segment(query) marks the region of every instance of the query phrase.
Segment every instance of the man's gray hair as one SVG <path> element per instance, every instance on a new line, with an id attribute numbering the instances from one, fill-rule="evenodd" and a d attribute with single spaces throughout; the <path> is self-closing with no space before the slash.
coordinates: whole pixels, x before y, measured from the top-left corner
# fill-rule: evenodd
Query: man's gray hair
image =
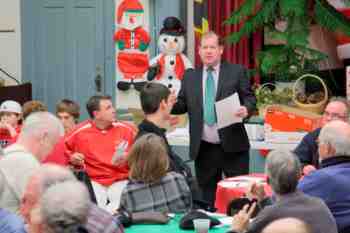
<path id="1" fill-rule="evenodd" d="M 277 194 L 285 194 L 290 193 L 295 191 L 299 179 L 301 175 L 301 166 L 299 161 L 295 154 L 287 150 L 279 149 L 273 151 L 269 153 L 267 159 L 265 168 L 267 176 L 268 174 L 270 184 L 273 190 Z"/>
<path id="2" fill-rule="evenodd" d="M 301 219 L 289 217 L 285 218 L 277 219 L 273 221 L 264 228 L 261 233 L 308 233 L 312 233 L 312 227 Z"/>
<path id="3" fill-rule="evenodd" d="M 319 137 L 318 136 L 319 143 L 326 144 L 328 144 L 335 149 L 335 153 L 334 156 L 350 156 L 350 126 L 348 123 L 340 121 L 333 121 L 328 123 L 321 129 Z"/>
<path id="4" fill-rule="evenodd" d="M 87 220 L 87 216 L 89 211 L 90 205 L 89 193 L 85 185 L 80 182 L 76 181 L 65 181 L 67 182 L 58 183 L 53 185 L 46 190 L 42 197 L 40 204 L 40 213 L 42 222 L 46 231 L 44 232 L 53 233 L 72 233 L 77 232 L 78 227 L 82 227 Z"/>
<path id="5" fill-rule="evenodd" d="M 49 187 L 55 184 L 61 183 L 69 181 L 77 181 L 77 179 L 72 172 L 68 169 L 58 165 L 50 164 L 45 164 L 40 166 L 34 173 L 33 177 L 38 177 L 40 180 L 40 188 L 41 192 L 45 192 Z"/>
<path id="6" fill-rule="evenodd" d="M 29 137 L 38 136 L 42 134 L 42 132 L 47 132 L 50 138 L 64 135 L 64 128 L 61 122 L 56 116 L 51 113 L 47 112 L 36 112 L 31 114 L 25 119 L 25 120 L 19 136 L 20 138 L 24 137 L 25 138 Z"/>

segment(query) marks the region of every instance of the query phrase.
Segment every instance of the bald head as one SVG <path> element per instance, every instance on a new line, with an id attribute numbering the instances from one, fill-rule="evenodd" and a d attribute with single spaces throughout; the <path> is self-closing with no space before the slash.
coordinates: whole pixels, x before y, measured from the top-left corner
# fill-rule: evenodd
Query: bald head
<path id="1" fill-rule="evenodd" d="M 68 169 L 61 166 L 56 165 L 52 164 L 44 164 L 35 172 L 31 179 L 37 179 L 40 186 L 40 192 L 45 192 L 47 188 L 53 185 L 54 184 L 61 183 L 67 181 L 75 181 L 77 180 L 73 173 Z"/>
<path id="2" fill-rule="evenodd" d="M 263 233 L 312 233 L 310 226 L 301 220 L 294 218 L 285 218 L 277 220 L 276 220 L 271 223 L 264 228 L 262 232 Z"/>
<path id="3" fill-rule="evenodd" d="M 40 200 L 44 192 L 50 187 L 55 184 L 56 184 L 68 181 L 77 181 L 77 180 L 73 173 L 68 169 L 57 165 L 49 164 L 45 164 L 36 170 L 30 178 L 27 184 L 23 197 L 20 208 L 20 213 L 27 223 L 31 223 L 30 214 L 33 209 Z"/>
<path id="4" fill-rule="evenodd" d="M 62 124 L 58 118 L 52 114 L 48 112 L 37 112 L 30 114 L 25 120 L 17 141 L 16 143 L 19 144 L 25 148 L 30 152 L 40 161 L 44 160 L 49 153 L 50 153 L 54 146 L 58 141 L 60 137 L 64 135 L 64 129 Z"/>

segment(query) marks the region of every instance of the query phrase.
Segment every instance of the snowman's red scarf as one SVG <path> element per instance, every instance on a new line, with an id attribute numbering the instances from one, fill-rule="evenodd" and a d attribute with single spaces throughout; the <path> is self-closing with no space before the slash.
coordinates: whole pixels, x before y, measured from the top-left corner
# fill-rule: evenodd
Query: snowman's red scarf
<path id="1" fill-rule="evenodd" d="M 176 55 L 175 65 L 175 69 L 174 71 L 178 80 L 182 80 L 184 75 L 185 67 L 183 60 L 180 53 Z M 160 66 L 160 71 L 158 75 L 156 77 L 157 80 L 160 80 L 164 72 L 165 62 L 165 55 L 162 55 L 158 61 L 158 63 Z"/>

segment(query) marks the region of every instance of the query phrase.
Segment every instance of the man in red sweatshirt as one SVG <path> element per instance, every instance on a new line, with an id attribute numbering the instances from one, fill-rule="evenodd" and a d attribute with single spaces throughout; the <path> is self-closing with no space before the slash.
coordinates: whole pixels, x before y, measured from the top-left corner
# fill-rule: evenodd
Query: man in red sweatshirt
<path id="1" fill-rule="evenodd" d="M 123 189 L 126 184 L 128 176 L 128 167 L 125 158 L 130 148 L 133 143 L 136 132 L 134 127 L 125 123 L 117 122 L 115 109 L 109 96 L 92 96 L 88 101 L 86 106 L 91 119 L 80 123 L 71 133 L 67 135 L 65 140 L 66 148 L 66 153 L 69 155 L 71 164 L 85 169 L 91 179 L 98 205 L 103 208 L 111 212 L 119 207 L 120 196 Z"/>

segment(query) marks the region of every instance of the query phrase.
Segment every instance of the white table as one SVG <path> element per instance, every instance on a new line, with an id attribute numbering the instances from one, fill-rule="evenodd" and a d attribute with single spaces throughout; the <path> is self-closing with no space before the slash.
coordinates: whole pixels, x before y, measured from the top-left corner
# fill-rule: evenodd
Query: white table
<path id="1" fill-rule="evenodd" d="M 251 149 L 259 150 L 262 149 L 266 149 L 271 150 L 284 148 L 283 149 L 293 150 L 298 144 L 296 143 L 273 143 L 262 141 L 254 141 L 250 140 Z M 169 144 L 173 146 L 189 146 L 189 137 L 168 137 Z"/>

